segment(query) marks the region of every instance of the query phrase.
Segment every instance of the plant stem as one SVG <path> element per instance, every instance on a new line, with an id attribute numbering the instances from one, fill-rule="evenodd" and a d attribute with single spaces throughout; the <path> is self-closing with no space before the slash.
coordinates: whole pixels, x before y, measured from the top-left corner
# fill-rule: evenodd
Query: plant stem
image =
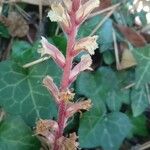
<path id="1" fill-rule="evenodd" d="M 61 86 L 60 88 L 62 92 L 65 92 L 69 87 L 69 78 L 72 67 L 72 65 L 73 57 L 71 53 L 73 49 L 73 47 L 75 43 L 76 34 L 77 30 L 77 26 L 76 26 L 74 18 L 75 18 L 74 14 L 72 14 L 74 13 L 70 14 L 71 22 L 72 24 L 70 32 L 68 35 L 67 49 L 66 54 L 66 63 L 64 69 L 62 78 L 61 82 Z M 61 101 L 58 107 L 59 107 L 58 110 L 59 110 L 58 115 L 58 123 L 59 129 L 57 133 L 56 133 L 54 146 L 54 150 L 58 150 L 59 148 L 58 143 L 57 145 L 57 140 L 64 135 L 63 134 L 63 133 L 67 119 L 66 121 L 66 104 L 64 100 L 61 100 Z"/>

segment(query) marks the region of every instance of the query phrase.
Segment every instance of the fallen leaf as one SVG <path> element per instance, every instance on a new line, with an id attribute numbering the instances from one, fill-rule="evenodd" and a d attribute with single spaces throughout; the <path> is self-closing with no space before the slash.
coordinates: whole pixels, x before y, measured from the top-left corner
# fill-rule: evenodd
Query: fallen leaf
<path id="1" fill-rule="evenodd" d="M 110 7 L 112 5 L 111 0 L 101 0 L 100 3 L 100 8 L 99 6 L 100 10 L 105 9 L 108 7 Z"/>
<path id="2" fill-rule="evenodd" d="M 133 55 L 131 51 L 128 49 L 127 45 L 123 44 L 121 44 L 122 54 L 121 61 L 119 65 L 117 66 L 118 70 L 121 70 L 129 68 L 135 66 L 137 64 L 136 60 Z"/>
<path id="3" fill-rule="evenodd" d="M 131 29 L 131 28 L 120 25 L 116 25 L 116 26 L 121 33 L 127 38 L 130 43 L 131 41 L 131 45 L 132 44 L 136 47 L 142 47 L 146 45 L 147 43 L 143 36 L 135 31 L 136 30 Z"/>
<path id="4" fill-rule="evenodd" d="M 29 27 L 26 21 L 22 16 L 15 12 L 10 12 L 9 17 L 8 15 L 8 19 L 10 22 L 10 26 L 8 27 L 11 35 L 13 37 L 22 37 L 26 36 L 29 30 Z"/>

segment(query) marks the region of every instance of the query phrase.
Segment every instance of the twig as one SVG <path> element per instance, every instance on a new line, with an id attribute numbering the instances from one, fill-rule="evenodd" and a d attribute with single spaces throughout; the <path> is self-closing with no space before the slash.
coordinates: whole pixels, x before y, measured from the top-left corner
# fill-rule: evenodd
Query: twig
<path id="1" fill-rule="evenodd" d="M 138 145 L 133 147 L 132 150 L 145 150 L 149 148 L 150 148 L 150 141 L 147 142 L 141 145 Z"/>
<path id="2" fill-rule="evenodd" d="M 21 15 L 27 20 L 29 20 L 31 17 L 28 13 L 24 11 L 21 7 L 16 4 L 14 5 Z"/>
<path id="3" fill-rule="evenodd" d="M 116 4 L 111 6 L 97 12 L 91 14 L 88 18 L 89 19 L 93 17 L 104 13 L 108 11 L 110 11 L 117 8 L 119 5 L 120 7 L 120 3 L 118 3 Z"/>
<path id="4" fill-rule="evenodd" d="M 103 19 L 94 29 L 89 36 L 90 36 L 94 35 L 97 31 L 105 22 L 114 12 L 116 9 L 114 9 L 110 11 Z"/>
<path id="5" fill-rule="evenodd" d="M 32 66 L 40 63 L 45 61 L 46 60 L 47 60 L 51 57 L 44 57 L 42 58 L 41 58 L 37 60 L 26 64 L 21 67 L 26 68 L 28 68 Z"/>
<path id="6" fill-rule="evenodd" d="M 119 56 L 117 42 L 116 35 L 114 29 L 112 29 L 113 38 L 114 42 L 114 48 L 115 52 L 116 64 L 117 70 L 119 68 L 120 64 Z"/>
<path id="7" fill-rule="evenodd" d="M 135 86 L 135 83 L 132 83 L 123 88 L 123 89 L 127 89 L 126 90 L 131 88 Z"/>
<path id="8" fill-rule="evenodd" d="M 57 36 L 59 32 L 59 25 L 58 25 L 55 32 L 55 36 Z"/>
<path id="9" fill-rule="evenodd" d="M 145 85 L 147 95 L 148 101 L 150 105 L 150 95 L 149 88 L 148 84 Z"/>
<path id="10" fill-rule="evenodd" d="M 39 0 L 39 34 L 41 37 L 42 31 L 43 26 L 42 28 L 43 25 L 42 24 L 43 10 L 42 0 Z"/>
<path id="11" fill-rule="evenodd" d="M 11 37 L 10 41 L 7 48 L 6 49 L 3 55 L 2 61 L 3 60 L 4 60 L 9 57 L 11 49 L 14 39 L 14 37 Z"/>
<path id="12" fill-rule="evenodd" d="M 30 43 L 33 44 L 33 41 L 28 31 L 27 36 L 27 38 Z"/>

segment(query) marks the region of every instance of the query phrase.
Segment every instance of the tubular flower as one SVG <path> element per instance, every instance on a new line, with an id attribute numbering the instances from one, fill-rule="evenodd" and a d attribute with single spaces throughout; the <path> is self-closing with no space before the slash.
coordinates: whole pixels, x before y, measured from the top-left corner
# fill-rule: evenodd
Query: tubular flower
<path id="1" fill-rule="evenodd" d="M 100 0 L 90 0 L 88 1 L 82 5 L 79 9 L 76 14 L 76 19 L 77 23 L 80 23 L 84 21 L 92 11 L 100 5 Z"/>
<path id="2" fill-rule="evenodd" d="M 52 77 L 48 76 L 47 76 L 43 79 L 43 83 L 46 88 L 47 86 L 47 88 L 52 95 L 55 99 L 56 103 L 59 103 L 60 102 L 59 95 L 59 89 L 58 88 L 53 81 Z"/>
<path id="3" fill-rule="evenodd" d="M 38 136 L 39 140 L 41 140 L 42 144 L 44 141 L 45 145 L 46 145 L 50 148 L 52 148 L 55 140 L 55 135 L 58 130 L 59 129 L 58 124 L 56 121 L 50 120 L 44 120 L 40 119 L 36 124 L 35 134 Z"/>
<path id="4" fill-rule="evenodd" d="M 66 113 L 67 118 L 73 117 L 72 116 L 76 113 L 81 111 L 79 110 L 87 110 L 88 111 L 92 106 L 91 100 L 84 100 L 86 101 L 81 101 L 74 103 L 70 103 L 68 106 Z"/>
<path id="5" fill-rule="evenodd" d="M 57 142 L 58 142 L 59 148 L 59 150 L 77 150 L 79 145 L 78 141 L 77 143 L 76 141 L 78 137 L 77 137 L 76 133 L 71 133 L 73 134 L 70 134 L 68 138 L 64 137 L 65 136 L 60 137 Z"/>
<path id="6" fill-rule="evenodd" d="M 90 55 L 89 54 L 85 54 L 87 55 L 83 55 L 81 58 L 81 61 L 73 68 L 70 74 L 69 80 L 70 78 L 70 83 L 72 83 L 76 78 L 79 73 L 85 70 L 92 70 L 90 67 L 92 63 L 92 60 Z"/>
<path id="7" fill-rule="evenodd" d="M 71 12 L 72 8 L 72 1 L 70 0 L 63 0 L 64 4 L 68 11 L 69 12 Z"/>
<path id="8" fill-rule="evenodd" d="M 51 21 L 55 22 L 59 22 L 62 26 L 64 29 L 68 29 L 70 26 L 70 18 L 67 12 L 64 8 L 61 3 L 52 3 L 51 6 L 52 11 L 51 9 L 48 13 L 48 17 L 49 17 Z M 67 4 L 66 2 L 67 7 L 70 7 L 68 2 Z"/>
<path id="9" fill-rule="evenodd" d="M 98 36 L 94 35 L 96 36 L 90 37 L 86 37 L 78 41 L 77 42 L 74 47 L 74 50 L 79 52 L 83 50 L 90 52 L 89 53 L 89 54 L 94 55 L 95 51 L 94 50 L 98 48 L 98 45 L 96 41 L 98 38 Z"/>
<path id="10" fill-rule="evenodd" d="M 59 65 L 62 69 L 65 64 L 65 58 L 63 54 L 53 45 L 48 42 L 46 38 L 42 37 L 41 44 L 42 44 L 42 48 L 40 50 L 39 48 L 39 53 L 41 53 L 41 56 L 46 55 L 50 55 L 58 65 Z"/>

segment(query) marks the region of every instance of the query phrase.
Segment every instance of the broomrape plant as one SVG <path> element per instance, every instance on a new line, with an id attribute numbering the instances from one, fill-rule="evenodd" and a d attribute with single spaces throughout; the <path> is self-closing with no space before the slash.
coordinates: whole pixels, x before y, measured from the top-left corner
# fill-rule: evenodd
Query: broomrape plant
<path id="1" fill-rule="evenodd" d="M 57 87 L 53 81 L 53 77 L 47 76 L 42 80 L 44 85 L 52 95 L 58 107 L 58 121 L 50 120 L 39 120 L 36 125 L 36 133 L 42 142 L 44 147 L 47 147 L 47 149 L 58 150 L 64 150 L 68 149 L 75 150 L 80 145 L 76 142 L 77 138 L 75 133 L 70 134 L 68 138 L 63 136 L 64 130 L 68 123 L 68 119 L 73 116 L 76 112 L 80 112 L 80 110 L 88 110 L 92 107 L 91 100 L 80 101 L 78 102 L 71 102 L 74 98 L 75 93 L 70 89 L 70 85 L 75 81 L 77 77 L 82 71 L 87 70 L 92 70 L 91 68 L 92 60 L 90 55 L 94 55 L 94 51 L 98 46 L 96 42 L 97 36 L 88 37 L 78 40 L 76 38 L 77 33 L 80 26 L 87 18 L 94 9 L 99 6 L 100 2 L 99 0 L 89 0 L 85 3 L 81 3 L 81 0 L 63 0 L 63 2 L 53 2 L 51 5 L 51 9 L 48 14 L 51 21 L 58 22 L 65 34 L 67 38 L 67 42 L 66 57 L 62 54 L 58 48 L 48 42 L 46 38 L 42 37 L 41 44 L 42 46 L 40 50 L 41 56 L 46 55 L 51 56 L 58 66 L 62 69 L 63 73 L 61 80 L 60 87 Z M 88 52 L 82 56 L 80 61 L 77 65 L 73 67 L 73 59 L 83 51 Z"/>

